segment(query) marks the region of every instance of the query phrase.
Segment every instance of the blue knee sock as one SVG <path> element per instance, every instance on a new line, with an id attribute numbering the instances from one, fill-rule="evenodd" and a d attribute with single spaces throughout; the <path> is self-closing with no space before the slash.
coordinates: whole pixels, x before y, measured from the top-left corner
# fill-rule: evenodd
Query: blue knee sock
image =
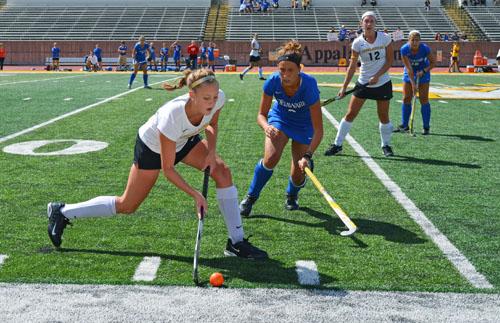
<path id="1" fill-rule="evenodd" d="M 135 72 L 134 74 L 133 72 L 130 77 L 129 83 L 131 86 L 136 76 Z"/>
<path id="2" fill-rule="evenodd" d="M 411 112 L 411 104 L 407 104 L 403 103 L 402 106 L 402 124 L 404 128 L 408 127 L 409 120 Z"/>
<path id="3" fill-rule="evenodd" d="M 301 188 L 305 186 L 306 180 L 303 181 L 302 184 L 298 185 L 294 184 L 291 175 L 289 178 L 288 185 L 286 191 L 287 195 L 297 196 Z"/>
<path id="4" fill-rule="evenodd" d="M 428 129 L 430 128 L 430 126 L 431 110 L 430 103 L 426 103 L 421 105 L 421 111 L 423 123 L 423 128 Z"/>
<path id="5" fill-rule="evenodd" d="M 148 74 L 143 74 L 143 76 L 144 86 L 148 86 Z"/>
<path id="6" fill-rule="evenodd" d="M 262 158 L 256 165 L 254 171 L 254 176 L 251 183 L 248 191 L 248 195 L 257 198 L 259 197 L 261 191 L 271 177 L 273 173 L 273 169 L 266 169 L 263 165 Z"/>

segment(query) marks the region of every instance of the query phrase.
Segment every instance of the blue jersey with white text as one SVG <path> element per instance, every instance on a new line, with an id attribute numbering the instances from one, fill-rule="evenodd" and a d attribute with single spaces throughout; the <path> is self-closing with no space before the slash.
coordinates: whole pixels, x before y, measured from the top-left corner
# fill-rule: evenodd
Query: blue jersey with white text
<path id="1" fill-rule="evenodd" d="M 175 60 L 176 60 L 180 59 L 181 55 L 181 45 L 178 45 L 178 44 L 174 46 L 174 51 L 173 56 Z"/>
<path id="2" fill-rule="evenodd" d="M 163 57 L 168 57 L 169 48 L 167 47 L 162 47 L 160 50 L 160 56 Z"/>
<path id="3" fill-rule="evenodd" d="M 123 45 L 118 48 L 118 49 L 121 56 L 122 56 L 126 55 L 126 53 L 128 49 L 129 48 L 125 45 Z"/>
<path id="4" fill-rule="evenodd" d="M 212 47 L 208 47 L 207 50 L 208 56 L 208 60 L 212 61 L 215 60 L 214 52 L 214 48 Z"/>
<path id="5" fill-rule="evenodd" d="M 52 54 L 52 58 L 59 58 L 60 56 L 60 48 L 56 47 L 53 47 L 51 50 Z"/>
<path id="6" fill-rule="evenodd" d="M 146 56 L 149 48 L 150 48 L 148 43 L 144 43 L 144 46 L 141 46 L 140 42 L 139 42 L 135 44 L 134 48 L 135 52 L 135 56 L 134 58 L 138 63 L 142 63 L 146 62 Z"/>
<path id="7" fill-rule="evenodd" d="M 101 58 L 102 53 L 102 49 L 97 47 L 98 48 L 94 48 L 93 53 L 94 51 L 94 55 L 98 58 Z"/>
<path id="8" fill-rule="evenodd" d="M 410 44 L 407 43 L 401 47 L 400 51 L 402 56 L 406 56 L 409 60 L 415 76 L 418 71 L 421 71 L 430 65 L 430 63 L 427 56 L 431 53 L 431 49 L 424 43 L 420 43 L 418 50 L 416 54 L 412 54 Z M 408 73 L 406 66 L 404 68 L 403 80 L 409 80 Z M 421 78 L 427 78 L 427 74 L 431 74 L 428 72 Z"/>

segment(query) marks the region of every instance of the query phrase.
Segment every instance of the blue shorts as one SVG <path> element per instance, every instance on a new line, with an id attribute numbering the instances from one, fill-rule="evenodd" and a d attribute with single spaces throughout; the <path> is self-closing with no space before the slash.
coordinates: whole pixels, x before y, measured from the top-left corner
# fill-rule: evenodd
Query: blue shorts
<path id="1" fill-rule="evenodd" d="M 133 63 L 136 64 L 138 64 L 140 68 L 141 65 L 147 64 L 147 61 L 146 60 L 142 61 L 143 60 L 139 61 L 134 59 Z"/>
<path id="2" fill-rule="evenodd" d="M 430 83 L 430 81 L 431 77 L 430 72 L 426 72 L 419 80 L 419 84 L 423 84 Z M 410 79 L 408 75 L 406 74 L 404 74 L 403 77 L 403 82 L 408 83 L 410 83 Z"/>
<path id="3" fill-rule="evenodd" d="M 300 128 L 291 126 L 282 120 L 276 117 L 270 116 L 268 120 L 268 123 L 284 133 L 290 138 L 294 141 L 298 142 L 305 145 L 309 145 L 312 139 L 314 132 L 313 128 L 305 127 Z"/>

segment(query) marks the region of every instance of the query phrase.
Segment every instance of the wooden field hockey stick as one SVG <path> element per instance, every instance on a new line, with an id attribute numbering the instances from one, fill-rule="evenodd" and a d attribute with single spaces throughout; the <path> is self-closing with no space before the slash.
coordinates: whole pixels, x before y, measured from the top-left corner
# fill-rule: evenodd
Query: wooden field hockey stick
<path id="1" fill-rule="evenodd" d="M 419 79 L 417 76 L 416 83 L 416 90 L 412 100 L 411 111 L 409 123 L 409 134 L 412 136 L 416 136 L 414 130 L 414 119 L 416 108 L 417 95 L 419 86 Z"/>
<path id="2" fill-rule="evenodd" d="M 329 204 L 336 214 L 346 226 L 350 230 L 342 231 L 339 235 L 345 236 L 349 236 L 353 234 L 357 229 L 357 227 L 342 209 L 336 202 L 329 194 L 322 185 L 316 177 L 312 172 L 309 167 L 305 167 L 305 171 L 308 176 Z"/>
<path id="3" fill-rule="evenodd" d="M 205 209 L 204 211 L 203 206 L 200 211 L 201 215 L 198 222 L 197 237 L 196 235 L 195 249 L 193 263 L 193 281 L 197 286 L 201 286 L 200 285 L 198 270 L 199 258 L 201 243 L 202 234 L 204 223 Z M 210 169 L 211 168 L 207 167 L 204 172 L 203 186 L 202 190 L 202 194 L 205 199 L 207 198 L 208 189 L 208 185 L 210 173 Z"/>

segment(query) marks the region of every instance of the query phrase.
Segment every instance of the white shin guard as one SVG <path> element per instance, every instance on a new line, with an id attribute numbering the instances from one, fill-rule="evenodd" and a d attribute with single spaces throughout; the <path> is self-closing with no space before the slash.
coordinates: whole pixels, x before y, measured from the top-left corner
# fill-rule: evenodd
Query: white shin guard
<path id="1" fill-rule="evenodd" d="M 243 227 L 239 209 L 238 198 L 238 193 L 236 188 L 234 185 L 226 188 L 217 188 L 217 197 L 219 208 L 224 217 L 226 226 L 230 237 L 233 244 L 242 241 L 244 237 Z"/>

